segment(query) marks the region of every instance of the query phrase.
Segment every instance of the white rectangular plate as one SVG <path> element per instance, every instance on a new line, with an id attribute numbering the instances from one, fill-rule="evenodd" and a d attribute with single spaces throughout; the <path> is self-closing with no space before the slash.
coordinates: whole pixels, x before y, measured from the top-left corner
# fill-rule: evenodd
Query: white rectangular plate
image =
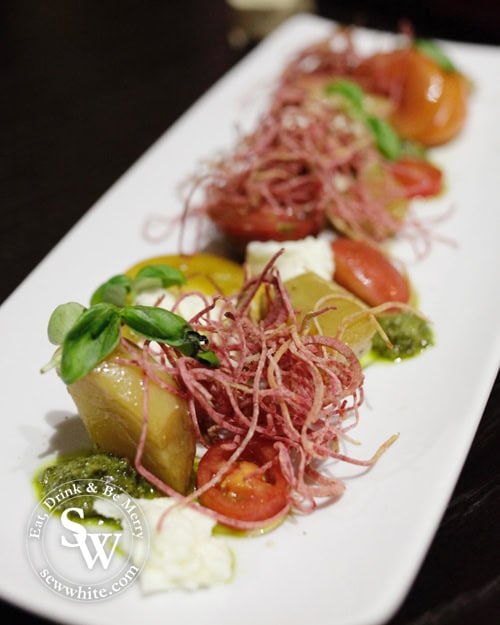
<path id="1" fill-rule="evenodd" d="M 66 601 L 43 587 L 30 568 L 25 549 L 26 526 L 35 504 L 31 483 L 33 473 L 65 439 L 75 409 L 56 374 L 40 375 L 39 369 L 52 355 L 45 331 L 48 318 L 55 305 L 70 300 L 86 302 L 97 283 L 148 256 L 176 252 L 176 237 L 161 244 L 149 242 L 141 235 L 146 217 L 153 214 L 174 214 L 180 211 L 177 185 L 195 170 L 197 162 L 234 141 L 236 122 L 252 127 L 263 101 L 257 94 L 264 93 L 291 53 L 329 32 L 330 24 L 318 18 L 303 16 L 290 20 L 224 78 L 148 151 L 112 189 L 102 198 L 0 308 L 3 442 L 0 477 L 2 488 L 0 592 L 4 598 L 49 617 L 69 623 L 121 625 L 161 622 L 254 625 L 260 623 L 363 625 L 381 623 L 393 613 L 407 593 L 440 520 L 471 443 L 500 362 L 500 292 L 497 274 L 500 264 L 497 157 L 500 152 L 500 126 L 496 123 L 500 102 L 500 84 L 493 79 L 500 64 L 500 51 L 492 47 L 444 43 L 445 49 L 474 83 L 469 119 L 462 137 L 450 145 L 434 151 L 434 159 L 445 169 L 448 187 L 446 195 L 422 210 L 427 216 L 453 210 L 450 216 L 435 227 L 439 234 L 455 241 L 456 246 L 436 243 L 426 258 L 410 262 L 409 271 L 420 297 L 420 307 L 435 322 L 436 346 L 422 356 L 404 364 L 369 368 L 366 377 L 366 401 L 356 436 L 362 444 L 353 452 L 367 458 L 389 435 L 400 431 L 401 437 L 370 472 L 347 478 L 347 491 L 338 503 L 304 518 L 295 518 L 267 536 L 236 542 L 236 579 L 229 585 L 191 594 L 179 592 L 142 598 L 137 585 L 116 599 L 89 604 Z M 362 47 L 389 41 L 391 37 L 360 30 L 355 37 Z"/>

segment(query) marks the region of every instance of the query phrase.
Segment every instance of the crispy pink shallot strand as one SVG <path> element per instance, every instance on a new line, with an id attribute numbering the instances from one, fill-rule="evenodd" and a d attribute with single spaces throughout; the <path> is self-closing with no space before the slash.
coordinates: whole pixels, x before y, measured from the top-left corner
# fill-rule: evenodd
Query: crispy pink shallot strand
<path id="1" fill-rule="evenodd" d="M 345 105 L 326 95 L 325 87 L 336 78 L 353 78 L 361 57 L 355 52 L 350 32 L 346 29 L 335 31 L 330 38 L 303 51 L 286 66 L 272 95 L 270 107 L 261 117 L 255 131 L 240 139 L 233 151 L 206 165 L 208 170 L 194 180 L 194 187 L 204 191 L 204 199 L 195 206 L 188 198 L 186 205 L 187 214 L 206 214 L 227 235 L 244 240 L 255 238 L 292 239 L 318 233 L 329 220 L 340 230 L 350 235 L 379 242 L 401 231 L 405 226 L 403 218 L 408 203 L 385 158 L 378 152 L 372 132 L 345 110 Z"/>
<path id="2" fill-rule="evenodd" d="M 237 521 L 203 508 L 199 508 L 222 523 L 241 529 L 251 529 L 268 525 L 287 514 L 290 508 L 304 513 L 316 509 L 318 497 L 334 499 L 345 490 L 342 482 L 328 475 L 323 468 L 325 460 L 336 460 L 370 467 L 384 446 L 370 460 L 357 460 L 340 451 L 340 445 L 349 426 L 350 417 L 358 418 L 358 410 L 363 400 L 363 374 L 359 361 L 350 348 L 339 339 L 320 335 L 302 335 L 292 305 L 272 259 L 260 277 L 248 279 L 237 299 L 220 296 L 191 322 L 193 328 L 209 336 L 211 348 L 219 357 L 220 367 L 211 369 L 163 344 L 164 358 L 154 361 L 149 357 L 149 345 L 145 345 L 143 357 L 133 354 L 143 367 L 146 390 L 148 379 L 165 386 L 157 371 L 167 371 L 179 386 L 177 392 L 185 398 L 199 443 L 208 448 L 214 442 L 225 440 L 234 445 L 234 450 L 226 465 L 210 482 L 186 497 L 180 495 L 146 471 L 141 462 L 147 425 L 147 399 L 144 406 L 144 430 L 136 457 L 136 468 L 163 492 L 175 497 L 181 503 L 198 506 L 194 501 L 202 492 L 215 485 L 237 460 L 254 436 L 272 441 L 277 451 L 281 469 L 289 484 L 289 503 L 276 517 L 258 522 Z M 252 301 L 256 292 L 262 288 L 266 293 L 266 313 L 258 322 L 252 318 Z"/>
<path id="3" fill-rule="evenodd" d="M 232 154 L 212 164 L 210 175 L 205 178 L 204 187 L 205 199 L 203 205 L 187 209 L 207 214 L 224 233 L 241 238 L 251 237 L 253 230 L 246 230 L 263 210 L 270 218 L 270 238 L 278 238 L 281 228 L 286 239 L 303 236 L 304 228 L 311 234 L 319 233 L 328 219 L 344 231 L 377 241 L 381 241 L 401 230 L 403 223 L 390 209 L 391 202 L 407 205 L 400 188 L 389 169 L 387 161 L 380 155 L 369 132 L 359 133 L 360 125 L 347 118 L 344 112 L 336 108 L 332 103 L 317 101 L 310 105 L 285 104 L 266 113 L 262 118 L 255 132 L 243 138 Z"/>

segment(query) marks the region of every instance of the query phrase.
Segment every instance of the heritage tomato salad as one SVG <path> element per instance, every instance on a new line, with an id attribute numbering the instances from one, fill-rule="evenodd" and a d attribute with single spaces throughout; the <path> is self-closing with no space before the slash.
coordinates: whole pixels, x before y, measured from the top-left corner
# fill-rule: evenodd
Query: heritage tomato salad
<path id="1" fill-rule="evenodd" d="M 291 514 L 310 514 L 321 504 L 336 501 L 344 492 L 345 484 L 334 476 L 336 462 L 369 467 L 396 441 L 397 434 L 382 442 L 371 457 L 361 458 L 348 451 L 364 399 L 364 366 L 377 359 L 398 360 L 414 356 L 434 343 L 430 323 L 417 308 L 409 274 L 388 252 L 388 242 L 396 236 L 421 236 L 422 231 L 407 219 L 413 197 L 430 198 L 442 191 L 443 173 L 429 158 L 427 148 L 455 138 L 465 122 L 468 82 L 436 45 L 407 37 L 397 49 L 364 57 L 355 49 L 351 30 L 341 28 L 329 38 L 301 51 L 284 69 L 255 131 L 240 138 L 233 152 L 210 164 L 192 183 L 202 194 L 201 204 L 187 206 L 185 215 L 209 219 L 238 249 L 238 260 L 200 252 L 147 259 L 97 286 L 88 306 L 71 302 L 57 307 L 49 321 L 49 338 L 57 347 L 49 368 L 55 367 L 74 401 L 95 448 L 126 462 L 152 488 L 151 494 L 204 514 L 220 525 L 243 531 L 271 528 Z"/>

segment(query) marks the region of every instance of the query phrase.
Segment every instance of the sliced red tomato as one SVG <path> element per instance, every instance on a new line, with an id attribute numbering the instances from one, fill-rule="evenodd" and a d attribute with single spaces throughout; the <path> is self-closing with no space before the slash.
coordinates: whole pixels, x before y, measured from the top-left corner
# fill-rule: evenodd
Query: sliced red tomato
<path id="1" fill-rule="evenodd" d="M 382 252 L 361 241 L 344 238 L 339 238 L 332 243 L 335 260 L 335 267 L 334 280 L 352 293 L 371 306 L 375 306 L 391 301 L 408 303 L 410 296 L 409 284 L 405 278 Z"/>
<path id="2" fill-rule="evenodd" d="M 245 210 L 240 214 L 232 207 L 213 206 L 209 211 L 209 216 L 223 233 L 232 238 L 245 243 L 254 240 L 266 241 L 270 240 L 281 241 L 302 239 L 310 235 L 317 235 L 324 226 L 324 216 L 318 212 L 300 215 L 292 211 L 277 213 L 271 206 L 264 204 L 257 209 Z"/>
<path id="3" fill-rule="evenodd" d="M 271 443 L 265 440 L 257 439 L 251 441 L 237 461 L 229 469 L 217 485 L 209 489 L 199 497 L 202 505 L 232 519 L 243 521 L 264 521 L 273 517 L 287 507 L 289 487 L 279 465 L 277 452 Z M 197 488 L 203 487 L 225 465 L 233 452 L 226 443 L 220 442 L 209 448 L 199 463 L 197 474 Z"/>
<path id="4" fill-rule="evenodd" d="M 440 169 L 428 161 L 409 157 L 404 157 L 390 164 L 390 168 L 392 173 L 398 182 L 403 188 L 405 198 L 426 197 L 438 195 L 442 189 L 442 173 Z"/>

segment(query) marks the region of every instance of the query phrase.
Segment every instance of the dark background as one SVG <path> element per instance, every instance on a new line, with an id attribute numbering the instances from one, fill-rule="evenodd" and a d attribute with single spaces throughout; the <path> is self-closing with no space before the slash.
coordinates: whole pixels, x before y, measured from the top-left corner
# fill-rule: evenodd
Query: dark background
<path id="1" fill-rule="evenodd" d="M 0 248 L 0 301 L 1 303 L 64 234 L 128 167 L 201 95 L 249 50 L 228 45 L 228 21 L 224 0 L 140 1 L 19 0 L 0 4 L 0 117 L 1 131 L 0 168 L 1 193 Z M 497 380 L 468 458 L 438 532 L 410 594 L 389 625 L 493 625 L 500 621 L 499 430 L 500 384 Z M 500 2 L 496 0 L 474 2 L 439 0 L 432 2 L 382 2 L 354 0 L 348 3 L 317 1 L 318 13 L 341 21 L 396 31 L 402 21 L 410 21 L 418 35 L 500 45 Z M 44 622 L 0 601 L 3 615 L 12 623 L 25 618 L 34 624 Z"/>

